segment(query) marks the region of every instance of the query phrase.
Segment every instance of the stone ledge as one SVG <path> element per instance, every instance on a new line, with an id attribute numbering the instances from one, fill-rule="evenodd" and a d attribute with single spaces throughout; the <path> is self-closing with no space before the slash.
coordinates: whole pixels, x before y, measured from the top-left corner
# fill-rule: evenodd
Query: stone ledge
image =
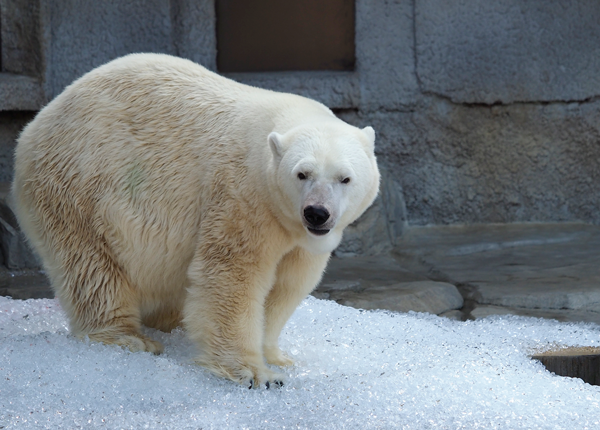
<path id="1" fill-rule="evenodd" d="M 552 319 L 561 322 L 584 322 L 600 324 L 600 313 L 592 311 L 563 309 L 546 309 L 538 308 L 534 309 L 483 305 L 476 305 L 465 317 L 466 319 L 471 318 L 476 320 L 494 316 L 498 316 L 511 315 L 538 318 Z"/>
<path id="2" fill-rule="evenodd" d="M 433 314 L 439 314 L 462 308 L 464 300 L 454 285 L 442 282 L 426 281 L 400 283 L 388 286 L 373 287 L 360 292 L 350 291 L 338 291 L 330 293 L 330 298 L 340 304 L 366 310 L 382 309 L 398 312 L 425 312 Z"/>
<path id="3" fill-rule="evenodd" d="M 17 110 L 36 111 L 42 108 L 45 102 L 44 92 L 41 83 L 36 79 L 28 76 L 5 73 L 0 73 L 0 111 L 13 111 Z"/>
<path id="4" fill-rule="evenodd" d="M 368 310 L 381 309 L 398 312 L 427 312 L 433 314 L 439 314 L 462 308 L 463 304 L 463 299 L 457 288 L 453 285 L 448 283 L 431 281 L 424 276 L 408 271 L 401 267 L 389 256 L 382 255 L 348 258 L 332 258 L 321 283 L 313 293 L 316 298 L 333 300 L 340 304 Z"/>
<path id="5" fill-rule="evenodd" d="M 0 296 L 7 296 L 17 300 L 39 299 L 46 298 L 50 299 L 55 297 L 54 293 L 50 285 L 50 282 L 43 271 L 28 270 L 10 271 L 0 266 Z"/>

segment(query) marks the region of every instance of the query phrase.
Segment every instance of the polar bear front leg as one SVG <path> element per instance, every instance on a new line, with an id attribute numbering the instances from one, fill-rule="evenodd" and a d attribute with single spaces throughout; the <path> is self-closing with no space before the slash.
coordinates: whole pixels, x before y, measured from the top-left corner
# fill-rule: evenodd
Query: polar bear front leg
<path id="1" fill-rule="evenodd" d="M 249 253 L 233 255 L 230 247 L 222 259 L 214 255 L 225 249 L 218 245 L 210 246 L 212 253 L 208 256 L 202 252 L 195 256 L 188 271 L 191 284 L 184 309 L 184 325 L 190 337 L 200 349 L 196 362 L 216 374 L 250 387 L 282 385 L 283 376 L 272 371 L 266 366 L 263 355 L 264 300 L 274 280 L 276 261 L 269 265 L 256 263 L 262 260 L 258 254 Z"/>
<path id="2" fill-rule="evenodd" d="M 283 257 L 277 268 L 276 278 L 273 288 L 267 297 L 265 304 L 265 324 L 264 355 L 268 363 L 280 366 L 288 366 L 293 364 L 293 360 L 283 353 L 278 346 L 278 338 L 284 326 L 302 300 L 314 289 L 319 282 L 329 259 L 330 254 L 314 255 L 302 248 L 297 247 Z"/>

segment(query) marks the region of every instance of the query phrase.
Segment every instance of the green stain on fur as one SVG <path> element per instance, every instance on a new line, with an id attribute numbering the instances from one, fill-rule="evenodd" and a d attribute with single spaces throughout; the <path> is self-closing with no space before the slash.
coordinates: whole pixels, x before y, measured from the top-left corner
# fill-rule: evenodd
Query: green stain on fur
<path id="1" fill-rule="evenodd" d="M 129 168 L 125 177 L 125 184 L 124 188 L 127 195 L 133 200 L 134 200 L 138 197 L 141 190 L 141 186 L 145 178 L 145 174 L 143 169 L 140 165 L 136 163 Z"/>

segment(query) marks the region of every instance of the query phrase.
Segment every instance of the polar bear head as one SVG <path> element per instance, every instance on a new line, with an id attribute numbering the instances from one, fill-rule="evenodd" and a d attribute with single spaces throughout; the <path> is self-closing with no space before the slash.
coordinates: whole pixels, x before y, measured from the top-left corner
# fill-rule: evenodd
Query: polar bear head
<path id="1" fill-rule="evenodd" d="M 331 252 L 337 247 L 342 237 L 343 229 L 358 218 L 372 203 L 378 192 L 380 177 L 374 153 L 375 132 L 370 126 L 361 130 L 336 119 L 321 123 L 297 126 L 283 134 L 272 132 L 268 137 L 273 159 L 279 196 L 282 200 L 280 208 L 286 218 L 305 233 L 300 245 L 316 254 Z"/>

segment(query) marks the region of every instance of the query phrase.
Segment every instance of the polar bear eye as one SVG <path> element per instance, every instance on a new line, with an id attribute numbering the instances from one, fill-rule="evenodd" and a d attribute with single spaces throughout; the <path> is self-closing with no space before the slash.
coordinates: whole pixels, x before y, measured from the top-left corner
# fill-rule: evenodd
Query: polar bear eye
<path id="1" fill-rule="evenodd" d="M 350 178 L 348 177 L 345 178 L 340 181 L 344 184 L 348 184 L 350 182 Z"/>
<path id="2" fill-rule="evenodd" d="M 297 179 L 304 180 L 306 179 L 306 175 L 304 173 L 300 172 L 300 174 L 299 172 L 297 176 L 299 178 Z"/>

